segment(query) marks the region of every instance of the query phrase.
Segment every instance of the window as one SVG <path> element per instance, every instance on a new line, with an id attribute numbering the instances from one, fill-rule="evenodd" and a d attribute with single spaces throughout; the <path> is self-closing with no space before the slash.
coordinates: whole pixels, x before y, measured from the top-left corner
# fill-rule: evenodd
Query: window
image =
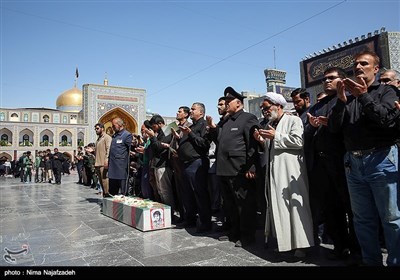
<path id="1" fill-rule="evenodd" d="M 31 146 L 31 144 L 29 140 L 30 138 L 28 134 L 24 134 L 22 140 L 23 140 L 21 144 L 20 142 L 20 146 Z"/>
<path id="2" fill-rule="evenodd" d="M 70 123 L 73 124 L 77 124 L 77 115 L 70 115 Z"/>
<path id="3" fill-rule="evenodd" d="M 2 136 L 1 134 L 0 146 L 7 146 L 8 144 L 8 136 L 7 134 L 3 134 Z"/>
<path id="4" fill-rule="evenodd" d="M 66 124 L 67 122 L 67 116 L 63 116 L 63 123 Z"/>
<path id="5" fill-rule="evenodd" d="M 4 112 L 0 112 L 0 121 L 5 121 L 5 113 Z"/>
<path id="6" fill-rule="evenodd" d="M 34 112 L 33 114 L 32 112 L 31 121 L 34 122 L 39 122 L 39 113 Z"/>
<path id="7" fill-rule="evenodd" d="M 42 137 L 42 143 L 41 141 L 40 146 L 52 146 L 52 143 L 49 142 L 49 136 L 46 134 L 45 133 Z"/>
<path id="8" fill-rule="evenodd" d="M 61 138 L 61 140 L 60 145 L 63 146 L 68 146 L 68 137 L 66 135 L 62 135 Z"/>
<path id="9" fill-rule="evenodd" d="M 19 116 L 17 113 L 12 113 L 10 117 L 10 121 L 13 122 L 19 122 L 20 121 Z"/>
<path id="10" fill-rule="evenodd" d="M 28 122 L 28 114 L 26 113 L 24 113 L 23 120 L 24 122 Z"/>
<path id="11" fill-rule="evenodd" d="M 44 115 L 43 117 L 43 121 L 46 123 L 49 123 L 49 116 L 48 115 Z"/>

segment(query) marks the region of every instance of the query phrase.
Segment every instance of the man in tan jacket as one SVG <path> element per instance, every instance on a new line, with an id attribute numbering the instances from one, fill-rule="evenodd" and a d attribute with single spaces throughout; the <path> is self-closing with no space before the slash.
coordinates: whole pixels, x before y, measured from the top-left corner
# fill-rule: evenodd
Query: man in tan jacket
<path id="1" fill-rule="evenodd" d="M 108 170 L 108 162 L 109 152 L 111 144 L 112 139 L 110 135 L 105 132 L 104 125 L 98 122 L 95 126 L 96 134 L 99 136 L 96 142 L 95 159 L 95 167 L 96 173 L 99 179 L 99 181 L 103 191 L 103 197 L 110 197 L 109 190 L 109 185 L 107 172 Z"/>

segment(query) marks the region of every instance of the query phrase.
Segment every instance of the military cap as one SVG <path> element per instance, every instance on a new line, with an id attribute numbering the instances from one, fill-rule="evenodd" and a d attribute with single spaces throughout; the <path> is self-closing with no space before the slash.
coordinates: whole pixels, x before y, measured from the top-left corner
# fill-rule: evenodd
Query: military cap
<path id="1" fill-rule="evenodd" d="M 224 91 L 224 94 L 225 100 L 228 99 L 239 99 L 242 103 L 243 101 L 243 99 L 246 98 L 246 97 L 239 93 L 235 91 L 232 87 L 228 86 Z"/>

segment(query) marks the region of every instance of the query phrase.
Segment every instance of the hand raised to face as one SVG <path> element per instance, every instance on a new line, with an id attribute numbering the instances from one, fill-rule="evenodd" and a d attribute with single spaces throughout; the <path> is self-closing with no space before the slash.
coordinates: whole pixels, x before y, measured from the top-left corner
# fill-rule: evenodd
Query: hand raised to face
<path id="1" fill-rule="evenodd" d="M 367 92 L 368 87 L 364 79 L 358 76 L 356 78 L 356 82 L 351 79 L 347 78 L 343 80 L 345 87 L 353 96 L 358 97 Z"/>

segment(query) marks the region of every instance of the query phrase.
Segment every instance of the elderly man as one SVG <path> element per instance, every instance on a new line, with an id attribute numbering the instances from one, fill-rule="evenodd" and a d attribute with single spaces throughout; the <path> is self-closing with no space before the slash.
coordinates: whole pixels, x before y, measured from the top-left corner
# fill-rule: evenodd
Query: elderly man
<path id="1" fill-rule="evenodd" d="M 380 83 L 382 84 L 391 85 L 397 88 L 397 95 L 399 99 L 400 97 L 400 74 L 397 70 L 389 69 L 381 73 L 379 80 Z M 400 105 L 399 101 L 396 100 L 395 103 L 395 107 L 398 109 L 400 109 Z"/>
<path id="2" fill-rule="evenodd" d="M 113 134 L 110 148 L 108 164 L 109 164 L 108 174 L 109 180 L 109 193 L 112 195 L 117 195 L 120 189 L 121 194 L 126 195 L 128 191 L 127 182 L 129 174 L 129 154 L 132 141 L 133 137 L 124 127 L 124 121 L 120 118 L 114 118 L 112 121 L 112 127 L 115 133 Z"/>
<path id="3" fill-rule="evenodd" d="M 220 237 L 220 240 L 230 240 L 235 242 L 235 247 L 240 247 L 249 245 L 255 242 L 256 220 L 256 184 L 255 180 L 256 166 L 259 163 L 257 149 L 258 144 L 252 136 L 255 129 L 259 127 L 258 121 L 255 115 L 243 111 L 243 102 L 244 96 L 236 91 L 231 87 L 227 87 L 224 92 L 225 100 L 228 116 L 223 126 L 218 128 L 214 128 L 210 127 L 210 132 L 217 133 L 217 140 L 219 145 L 217 151 L 217 168 L 216 172 L 221 190 L 223 201 L 225 205 L 224 209 L 231 222 L 231 227 L 229 235 Z"/>
<path id="4" fill-rule="evenodd" d="M 400 75 L 397 70 L 389 69 L 382 72 L 382 73 L 379 78 L 379 81 L 380 83 L 394 86 L 399 89 L 400 89 Z"/>
<path id="5" fill-rule="evenodd" d="M 303 151 L 303 125 L 301 119 L 296 116 L 285 114 L 283 110 L 286 105 L 286 101 L 282 95 L 272 92 L 267 92 L 265 98 L 268 104 L 264 108 L 267 112 L 269 122 L 266 128 L 257 130 L 253 134 L 255 139 L 264 145 L 267 165 L 266 177 L 267 215 L 267 221 L 265 226 L 266 238 L 271 233 L 277 239 L 278 249 L 280 252 L 309 247 L 314 245 L 312 220 L 308 192 L 308 183 Z M 298 257 L 304 257 L 304 251 L 297 250 L 293 253 Z"/>

